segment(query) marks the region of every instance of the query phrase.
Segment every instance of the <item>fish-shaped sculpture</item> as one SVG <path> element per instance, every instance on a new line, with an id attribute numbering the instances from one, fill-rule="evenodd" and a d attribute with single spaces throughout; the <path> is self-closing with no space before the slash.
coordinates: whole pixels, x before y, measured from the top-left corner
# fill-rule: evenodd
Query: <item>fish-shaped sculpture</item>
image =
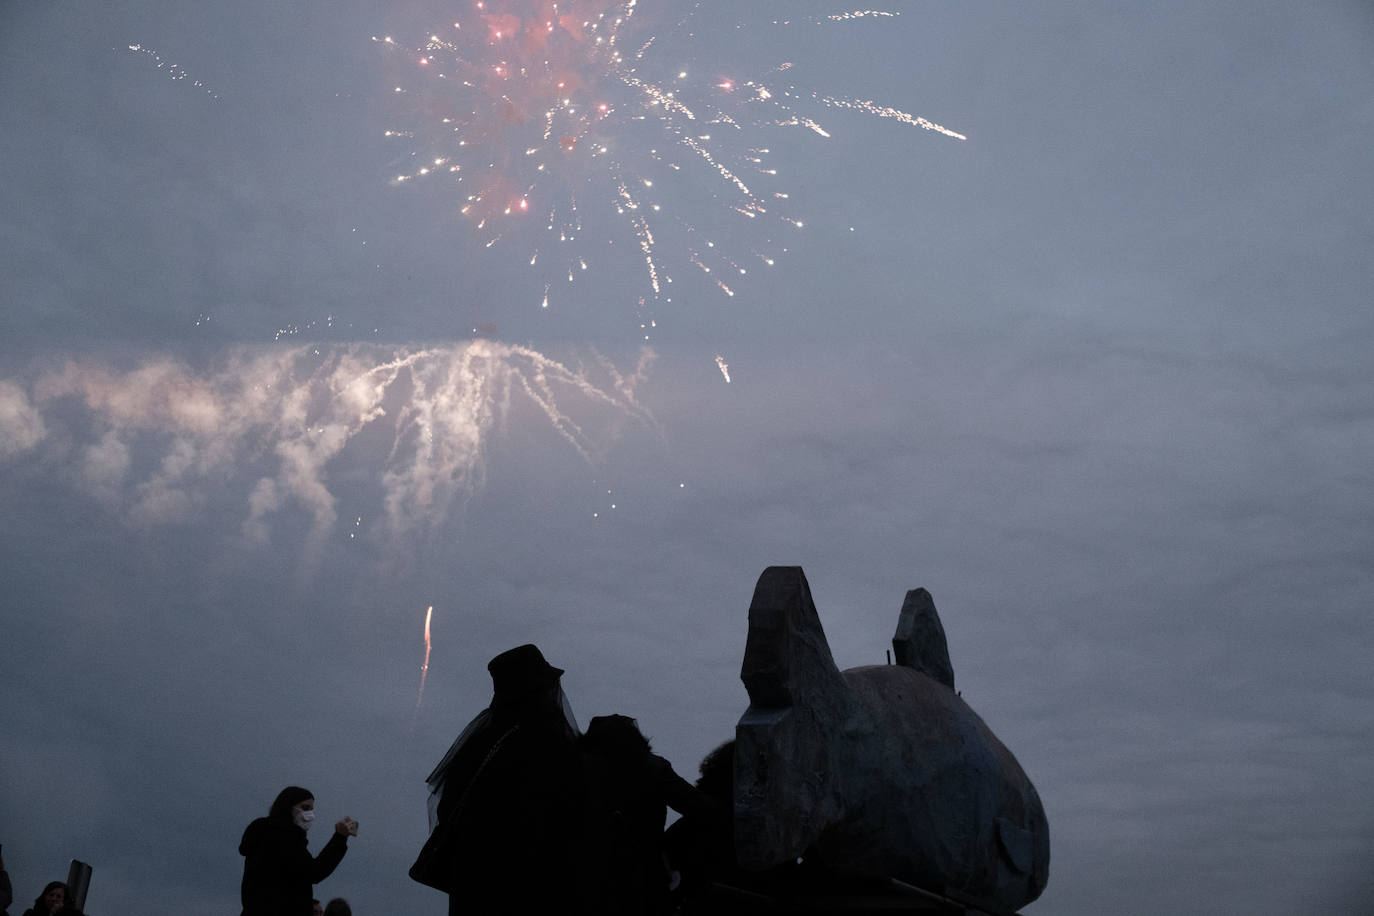
<path id="1" fill-rule="evenodd" d="M 760 870 L 805 859 L 839 875 L 894 878 L 934 892 L 975 900 L 992 912 L 1010 912 L 1036 899 L 1046 886 L 1049 860 L 1049 826 L 1038 794 L 1014 757 L 956 692 L 944 632 L 929 594 L 923 588 L 907 592 L 893 641 L 897 663 L 840 670 L 836 667 L 801 567 L 769 567 L 760 577 L 752 600 L 742 677 L 751 702 L 736 729 L 734 808 L 735 853 L 741 867 Z"/>

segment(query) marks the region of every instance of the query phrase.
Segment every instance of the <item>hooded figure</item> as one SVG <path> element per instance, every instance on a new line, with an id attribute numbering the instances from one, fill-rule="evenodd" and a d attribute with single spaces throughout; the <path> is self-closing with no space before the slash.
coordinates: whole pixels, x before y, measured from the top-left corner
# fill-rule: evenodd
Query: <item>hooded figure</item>
<path id="1" fill-rule="evenodd" d="M 289 786 L 281 791 L 271 806 L 268 816 L 255 819 L 246 827 L 238 851 L 245 859 L 241 888 L 242 916 L 311 916 L 313 896 L 312 886 L 330 875 L 346 854 L 348 830 L 342 820 L 318 856 L 312 857 L 307 847 L 307 831 L 313 819 L 313 795 L 304 788 Z"/>
<path id="2" fill-rule="evenodd" d="M 559 683 L 563 671 L 549 664 L 535 645 L 527 644 L 497 655 L 487 666 L 493 681 L 492 703 L 464 729 L 429 778 L 431 834 L 410 872 L 412 879 L 450 894 L 449 912 L 525 913 L 566 908 L 577 896 L 575 858 L 583 791 L 576 743 L 578 728 Z"/>

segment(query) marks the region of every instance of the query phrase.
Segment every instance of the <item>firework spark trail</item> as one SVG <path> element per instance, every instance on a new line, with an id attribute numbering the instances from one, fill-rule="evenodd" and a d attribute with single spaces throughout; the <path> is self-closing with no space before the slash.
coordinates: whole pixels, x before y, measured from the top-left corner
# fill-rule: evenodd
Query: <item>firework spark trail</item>
<path id="1" fill-rule="evenodd" d="M 728 364 L 722 355 L 718 354 L 715 357 L 715 361 L 727 385 L 731 382 L 731 378 Z"/>
<path id="2" fill-rule="evenodd" d="M 410 48 L 390 37 L 374 38 L 402 69 L 394 97 L 405 102 L 404 123 L 390 126 L 384 135 L 406 141 L 415 165 L 395 177 L 398 184 L 444 179 L 453 182 L 462 214 L 477 228 L 487 249 L 507 245 L 529 249 L 521 258 L 537 278 L 529 294 L 543 309 L 555 304 L 554 277 L 573 280 L 585 268 L 592 243 L 607 251 L 635 250 L 648 304 L 634 310 L 638 318 L 670 299 L 675 267 L 698 267 L 726 297 L 735 289 L 721 279 L 740 259 L 694 245 L 698 224 L 723 212 L 752 222 L 750 249 L 768 266 L 789 249 L 777 231 L 802 228 L 803 220 L 775 210 L 788 197 L 754 132 L 779 127 L 802 127 L 822 139 L 833 135 L 813 117 L 815 108 L 842 109 L 912 125 L 963 140 L 963 135 L 900 109 L 867 100 L 842 98 L 789 85 L 784 90 L 714 74 L 698 79 L 681 63 L 695 56 L 692 43 L 708 33 L 696 3 L 667 27 L 664 40 L 652 32 L 667 10 L 629 0 L 504 0 L 476 4 L 476 10 Z M 797 20 L 806 24 L 861 30 L 864 22 L 895 18 L 898 13 L 874 9 L 855 9 Z M 579 199 L 594 213 L 584 238 Z M 747 231 L 731 223 L 720 230 L 731 240 Z M 775 74 L 796 69 L 787 61 L 770 68 Z M 633 242 L 613 249 L 622 233 Z"/>
<path id="3" fill-rule="evenodd" d="M 636 213 L 631 219 L 635 235 L 643 255 L 651 289 L 656 297 L 660 292 L 659 271 L 654 259 L 654 239 L 652 231 L 647 221 L 643 216 Z M 639 204 L 629 190 L 628 185 L 622 180 L 617 182 L 617 191 L 621 201 L 621 210 L 638 211 Z M 571 282 L 572 276 L 570 272 L 569 277 Z"/>
<path id="4" fill-rule="evenodd" d="M 696 140 L 690 137 L 681 137 L 681 143 L 694 152 L 714 169 L 723 179 L 736 187 L 745 198 L 756 205 L 758 212 L 765 212 L 761 206 L 757 206 L 757 201 L 753 194 L 743 181 L 732 171 L 726 166 L 716 161 L 709 150 L 704 147 Z"/>
<path id="5" fill-rule="evenodd" d="M 128 51 L 146 55 L 153 60 L 157 69 L 165 70 L 173 81 L 189 80 L 195 88 L 204 90 L 206 94 L 215 99 L 220 98 L 217 92 L 204 84 L 201 80 L 191 77 L 185 69 L 177 64 L 170 64 L 161 57 L 159 53 L 138 43 L 127 45 Z"/>
<path id="6" fill-rule="evenodd" d="M 653 104 L 660 105 L 666 112 L 681 114 L 689 120 L 696 120 L 696 116 L 692 109 L 678 100 L 672 91 L 667 90 L 629 74 L 617 74 L 618 78 L 627 86 L 637 89 Z"/>
<path id="7" fill-rule="evenodd" d="M 872 10 L 856 10 L 846 12 L 831 14 L 824 16 L 812 16 L 797 21 L 815 25 L 822 25 L 832 22 L 846 22 L 866 18 L 897 18 L 900 14 L 892 11 Z M 774 25 L 787 26 L 793 24 L 793 20 L 774 20 Z"/>
<path id="8" fill-rule="evenodd" d="M 129 372 L 72 360 L 26 384 L 0 378 L 0 458 L 12 458 L 51 443 L 57 460 L 67 460 L 70 476 L 138 528 L 189 520 L 222 494 L 243 494 L 246 508 L 239 535 L 248 543 L 266 542 L 271 517 L 295 507 L 311 519 L 306 552 L 318 552 L 336 526 L 339 500 L 330 467 L 339 463 L 376 468 L 386 532 L 397 541 L 443 522 L 455 500 L 466 500 L 484 483 L 487 441 L 519 395 L 536 406 L 571 450 L 588 462 L 599 462 L 628 422 L 657 432 L 656 420 L 634 397 L 653 356 L 646 350 L 631 373 L 622 373 L 604 359 L 591 368 L 566 365 L 529 348 L 481 340 L 418 350 L 369 344 L 240 348 L 210 369 L 197 371 L 170 357 L 153 354 Z M 65 421 L 75 404 L 90 419 L 71 429 Z M 385 456 L 375 455 L 377 433 L 391 440 Z"/>
<path id="9" fill-rule="evenodd" d="M 924 118 L 867 100 L 842 99 L 814 94 L 813 98 L 829 107 L 860 111 L 882 118 L 894 119 L 902 123 L 937 132 L 949 137 L 960 140 L 967 140 L 966 136 L 934 123 Z"/>
<path id="10" fill-rule="evenodd" d="M 823 128 L 820 124 L 809 118 L 795 116 L 786 120 L 780 120 L 775 123 L 779 126 L 791 127 L 796 126 L 806 127 L 823 138 L 828 139 L 832 136 L 830 132 Z"/>
<path id="11" fill-rule="evenodd" d="M 425 649 L 424 658 L 421 669 L 421 674 L 415 710 L 417 714 L 421 706 L 425 687 L 431 651 L 431 621 L 434 608 L 431 604 L 427 609 L 424 625 L 424 641 Z"/>
<path id="12" fill-rule="evenodd" d="M 843 13 L 829 15 L 825 18 L 830 21 L 846 21 L 868 17 L 877 17 L 894 18 L 900 14 L 891 11 L 871 10 L 857 10 Z"/>

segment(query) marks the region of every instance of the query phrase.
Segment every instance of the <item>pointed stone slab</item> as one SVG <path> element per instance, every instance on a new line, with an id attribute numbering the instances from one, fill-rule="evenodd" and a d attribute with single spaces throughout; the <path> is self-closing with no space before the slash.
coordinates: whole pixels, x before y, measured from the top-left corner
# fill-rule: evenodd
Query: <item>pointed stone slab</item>
<path id="1" fill-rule="evenodd" d="M 758 580 L 749 611 L 749 626 L 741 677 L 749 694 L 751 706 L 762 708 L 781 708 L 823 698 L 843 688 L 840 672 L 835 664 L 806 579 L 801 567 L 768 567 Z"/>
<path id="2" fill-rule="evenodd" d="M 759 578 L 749 610 L 749 627 L 741 675 L 751 702 L 736 728 L 734 826 L 740 864 L 747 868 L 764 868 L 795 858 L 815 841 L 825 823 L 840 814 L 836 797 L 829 791 L 828 777 L 839 749 L 834 741 L 821 738 L 849 716 L 847 688 L 831 654 L 805 577 L 800 567 L 769 567 Z"/>
<path id="3" fill-rule="evenodd" d="M 897 664 L 919 671 L 954 690 L 954 675 L 949 657 L 946 636 L 929 592 L 923 588 L 908 590 L 901 609 L 897 626 L 892 642 Z"/>

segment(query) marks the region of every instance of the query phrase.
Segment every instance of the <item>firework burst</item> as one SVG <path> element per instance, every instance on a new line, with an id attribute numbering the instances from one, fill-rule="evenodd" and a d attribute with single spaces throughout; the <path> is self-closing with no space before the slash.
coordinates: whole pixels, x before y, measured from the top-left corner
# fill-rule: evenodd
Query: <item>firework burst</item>
<path id="1" fill-rule="evenodd" d="M 450 192 L 484 247 L 511 246 L 534 274 L 532 298 L 544 309 L 589 269 L 635 263 L 640 330 L 648 340 L 681 272 L 703 281 L 721 296 L 732 297 L 750 274 L 772 268 L 804 224 L 773 156 L 769 136 L 801 130 L 810 137 L 829 138 L 833 132 L 821 122 L 828 112 L 855 112 L 964 139 L 952 130 L 880 102 L 838 97 L 798 86 L 790 62 L 770 64 L 762 77 L 740 78 L 705 65 L 696 73 L 693 43 L 712 31 L 700 3 L 676 7 L 671 19 L 662 0 L 480 0 L 420 42 L 375 36 L 397 66 L 398 122 L 385 133 L 406 146 L 406 167 L 393 176 L 397 185 L 427 184 Z M 800 20 L 805 26 L 842 26 L 893 19 L 896 13 L 858 9 Z M 791 21 L 770 20 L 766 28 L 789 28 Z"/>

